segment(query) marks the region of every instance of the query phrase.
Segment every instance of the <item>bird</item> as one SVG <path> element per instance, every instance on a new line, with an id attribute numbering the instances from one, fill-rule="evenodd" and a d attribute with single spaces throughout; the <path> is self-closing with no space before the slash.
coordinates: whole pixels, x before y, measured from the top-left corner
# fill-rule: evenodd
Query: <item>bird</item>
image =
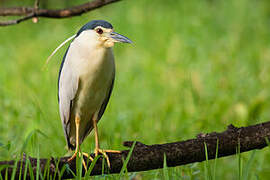
<path id="1" fill-rule="evenodd" d="M 70 44 L 65 53 L 60 67 L 58 79 L 58 97 L 59 111 L 66 140 L 67 145 L 69 150 L 75 150 L 74 154 L 67 160 L 70 161 L 76 158 L 77 154 L 87 157 L 92 160 L 94 159 L 86 153 L 80 153 L 80 146 L 88 135 L 94 128 L 95 140 L 95 157 L 100 153 L 103 154 L 107 161 L 108 166 L 110 166 L 110 162 L 106 152 L 113 152 L 118 153 L 121 151 L 107 150 L 101 150 L 99 143 L 99 137 L 97 124 L 103 115 L 111 95 L 113 89 L 115 77 L 115 63 L 113 49 L 114 44 L 119 42 L 124 43 L 133 43 L 130 39 L 120 34 L 115 32 L 113 26 L 108 22 L 104 20 L 92 20 L 81 27 Z"/>

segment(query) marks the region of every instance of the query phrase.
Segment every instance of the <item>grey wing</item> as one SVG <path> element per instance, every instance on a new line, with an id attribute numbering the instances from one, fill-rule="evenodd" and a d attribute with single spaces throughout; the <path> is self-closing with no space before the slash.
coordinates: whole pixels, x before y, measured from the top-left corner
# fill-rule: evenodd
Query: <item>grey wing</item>
<path id="1" fill-rule="evenodd" d="M 103 115 L 109 101 L 114 85 L 115 76 L 115 72 L 113 72 L 113 76 L 109 91 L 108 92 L 108 93 L 103 102 L 98 114 L 98 120 L 101 119 L 102 115 Z"/>
<path id="2" fill-rule="evenodd" d="M 70 117 L 72 106 L 72 102 L 75 97 L 78 87 L 79 81 L 78 79 L 73 73 L 67 58 L 68 49 L 64 57 L 60 68 L 58 82 L 58 92 L 59 110 L 63 128 L 67 143 L 69 148 L 73 149 L 76 148 L 72 146 L 69 141 L 70 123 Z"/>

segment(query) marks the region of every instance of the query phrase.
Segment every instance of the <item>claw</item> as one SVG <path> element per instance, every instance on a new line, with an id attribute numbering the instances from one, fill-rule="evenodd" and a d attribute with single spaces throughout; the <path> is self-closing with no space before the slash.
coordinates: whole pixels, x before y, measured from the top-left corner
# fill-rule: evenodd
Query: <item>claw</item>
<path id="1" fill-rule="evenodd" d="M 94 159 L 88 154 L 83 152 L 82 154 L 92 161 L 94 161 Z"/>
<path id="2" fill-rule="evenodd" d="M 96 147 L 95 152 L 95 156 L 98 156 L 99 153 L 103 155 L 107 162 L 108 167 L 110 168 L 110 163 L 108 155 L 105 153 L 109 153 L 107 152 L 112 153 L 121 153 L 121 151 L 113 150 L 107 150 L 97 149 Z"/>
<path id="3" fill-rule="evenodd" d="M 93 158 L 89 155 L 86 153 L 82 152 L 76 152 L 66 161 L 69 162 L 73 160 L 77 157 L 77 153 L 78 153 L 78 156 L 81 157 L 81 155 L 85 156 L 91 160 L 92 162 L 93 160 Z M 84 158 L 82 158 L 82 163 L 84 167 L 85 171 L 87 171 L 87 168 Z"/>

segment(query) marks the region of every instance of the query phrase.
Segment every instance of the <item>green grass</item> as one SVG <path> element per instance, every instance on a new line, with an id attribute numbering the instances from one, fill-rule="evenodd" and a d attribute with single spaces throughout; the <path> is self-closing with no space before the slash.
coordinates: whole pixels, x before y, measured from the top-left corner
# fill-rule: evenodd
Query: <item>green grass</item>
<path id="1" fill-rule="evenodd" d="M 124 0 L 79 17 L 67 19 L 41 19 L 37 25 L 29 21 L 18 25 L 0 28 L 0 160 L 9 160 L 20 154 L 28 135 L 37 129 L 47 136 L 38 135 L 36 142 L 29 142 L 24 150 L 28 155 L 38 157 L 57 157 L 66 155 L 65 141 L 58 112 L 57 95 L 57 79 L 59 66 L 64 52 L 67 46 L 63 48 L 53 58 L 46 71 L 41 71 L 46 59 L 54 49 L 64 40 L 72 35 L 84 24 L 93 19 L 104 19 L 110 21 L 114 26 L 116 31 L 128 37 L 134 41 L 134 45 L 118 44 L 114 47 L 117 69 L 115 87 L 108 107 L 102 119 L 99 123 L 101 147 L 107 149 L 123 149 L 122 142 L 126 140 L 134 140 L 149 144 L 172 142 L 192 138 L 200 132 L 223 131 L 228 124 L 232 123 L 237 126 L 244 126 L 270 120 L 270 106 L 269 102 L 270 82 L 270 23 L 270 2 L 266 0 L 257 1 L 251 0 L 196 0 L 182 1 L 164 0 L 146 1 L 142 0 L 132 1 Z M 214 179 L 239 179 L 239 160 L 241 164 L 242 178 L 249 179 L 267 179 L 270 175 L 270 153 L 268 148 L 256 152 L 256 156 L 249 161 L 252 156 L 252 152 L 216 160 L 208 160 L 210 168 L 216 165 L 215 172 L 211 171 Z M 204 163 L 196 163 L 191 165 L 167 169 L 169 179 L 205 179 Z M 149 179 L 155 178 L 160 179 L 164 178 L 163 170 L 148 171 L 129 174 L 130 177 Z M 82 150 L 88 152 L 94 150 L 94 138 L 91 134 L 83 143 Z M 105 177 L 111 179 L 117 179 L 117 175 Z M 49 6 L 53 8 L 54 2 L 50 1 Z M 55 7 L 60 7 L 61 3 L 57 3 Z M 105 178 L 101 176 L 94 179 Z"/>
<path id="2" fill-rule="evenodd" d="M 207 145 L 204 141 L 205 156 L 205 160 L 206 159 L 204 163 L 204 179 L 211 180 L 213 179 L 211 172 L 211 167 L 210 167 L 208 155 Z"/>

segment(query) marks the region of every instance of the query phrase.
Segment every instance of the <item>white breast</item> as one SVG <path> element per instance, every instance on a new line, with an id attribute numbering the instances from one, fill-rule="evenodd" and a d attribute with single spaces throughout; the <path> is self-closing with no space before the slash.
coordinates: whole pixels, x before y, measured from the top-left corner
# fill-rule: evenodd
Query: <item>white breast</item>
<path id="1" fill-rule="evenodd" d="M 80 115 L 82 120 L 85 118 L 90 119 L 92 115 L 98 111 L 102 104 L 109 90 L 114 74 L 115 69 L 114 58 L 113 53 L 111 48 L 106 48 L 95 45 L 97 44 L 93 39 L 95 34 L 90 34 L 86 31 L 84 32 L 71 43 L 69 51 L 70 51 L 68 59 L 70 64 L 73 68 L 73 72 L 79 80 L 79 85 L 76 96 L 74 100 L 74 112 L 79 115 Z"/>

